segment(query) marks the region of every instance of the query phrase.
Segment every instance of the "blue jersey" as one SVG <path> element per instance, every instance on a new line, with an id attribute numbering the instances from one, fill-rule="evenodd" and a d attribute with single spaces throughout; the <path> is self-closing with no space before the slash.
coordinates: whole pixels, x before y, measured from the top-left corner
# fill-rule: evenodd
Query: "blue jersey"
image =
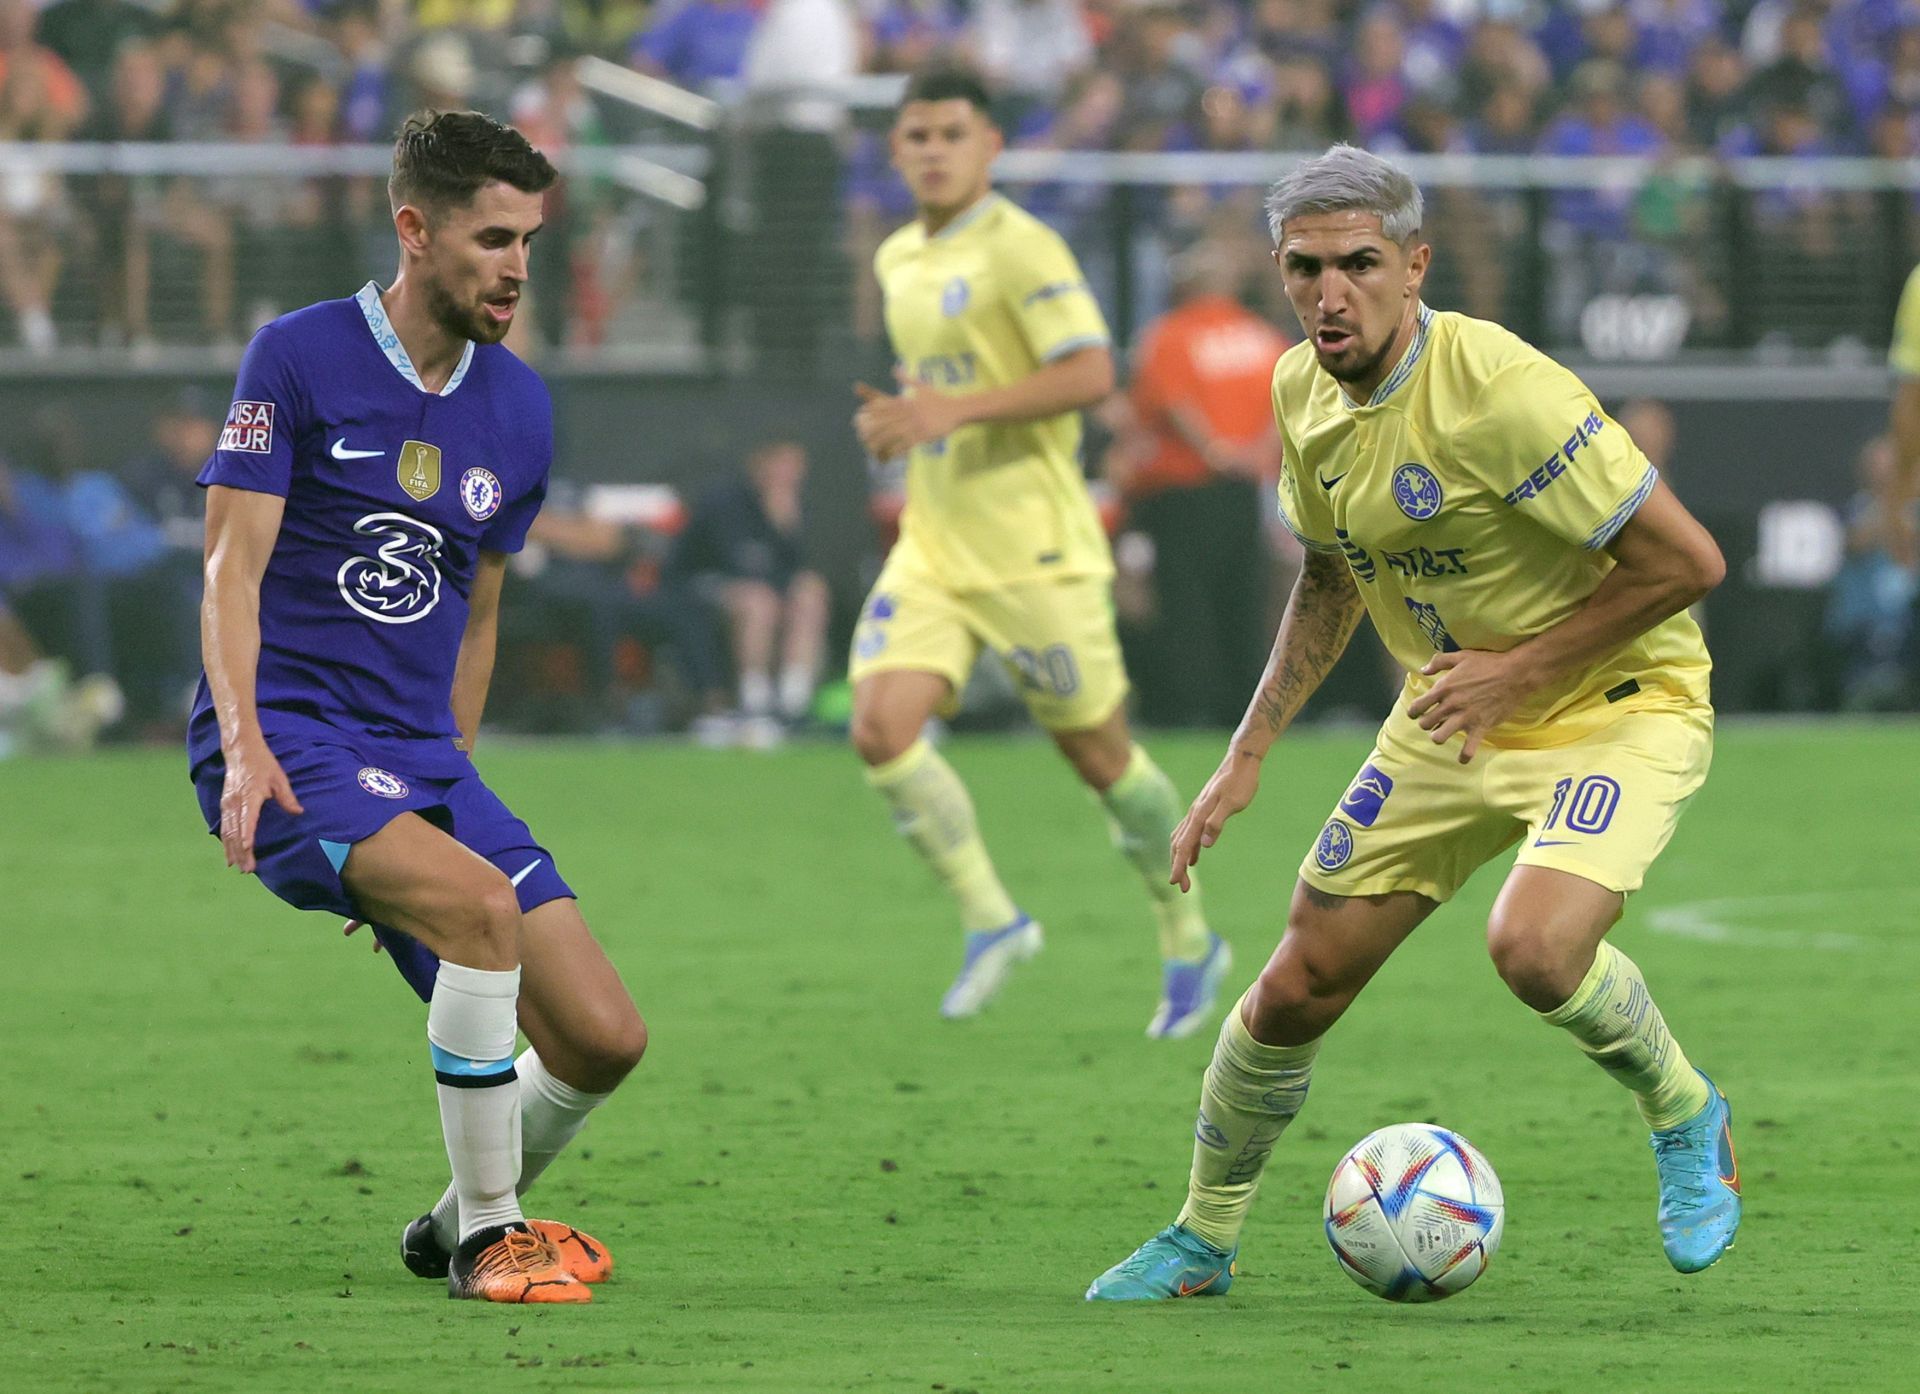
<path id="1" fill-rule="evenodd" d="M 453 678 L 480 553 L 519 551 L 546 492 L 552 452 L 552 403 L 540 378 L 502 345 L 470 345 L 442 391 L 426 393 L 370 282 L 355 298 L 320 303 L 280 318 L 258 331 L 244 356 L 227 422 L 198 482 L 280 495 L 287 500 L 280 532 L 261 583 L 256 699 L 262 731 L 346 744 L 371 762 L 441 778 L 471 771 L 449 708 Z M 190 722 L 188 751 L 195 766 L 220 751 L 218 724 L 203 675 Z"/>

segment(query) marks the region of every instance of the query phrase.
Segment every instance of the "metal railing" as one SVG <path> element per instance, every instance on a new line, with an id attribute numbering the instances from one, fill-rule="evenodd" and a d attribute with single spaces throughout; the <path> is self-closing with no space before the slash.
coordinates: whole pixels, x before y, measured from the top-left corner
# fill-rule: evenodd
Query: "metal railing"
<path id="1" fill-rule="evenodd" d="M 1868 364 L 1882 353 L 1902 281 L 1920 254 L 1920 161 L 1427 156 L 1400 160 L 1426 191 L 1435 259 L 1428 299 L 1502 321 L 1545 347 L 1583 360 Z M 832 375 L 887 354 L 870 260 L 877 242 L 912 213 L 872 123 L 833 137 L 754 126 L 723 105 L 609 64 L 582 77 L 648 139 L 562 151 L 563 193 L 536 265 L 535 303 L 546 348 L 583 366 Z M 245 144 L 0 144 L 0 223 L 37 272 L 0 288 L 0 345 L 17 338 L 58 354 L 155 361 L 195 348 L 229 358 L 260 318 L 391 272 L 393 255 L 383 188 L 388 147 Z M 1203 236 L 1243 255 L 1245 296 L 1281 324 L 1290 323 L 1275 277 L 1265 271 L 1264 188 L 1302 155 L 1240 152 L 1149 153 L 1009 150 L 995 171 L 1002 188 L 1061 231 L 1076 250 L 1123 344 L 1167 305 L 1169 256 Z"/>

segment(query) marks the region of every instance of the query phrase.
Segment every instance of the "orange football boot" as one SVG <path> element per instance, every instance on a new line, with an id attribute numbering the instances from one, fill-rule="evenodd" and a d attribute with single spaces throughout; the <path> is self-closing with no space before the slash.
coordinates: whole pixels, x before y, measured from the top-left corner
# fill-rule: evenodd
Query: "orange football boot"
<path id="1" fill-rule="evenodd" d="M 532 1219 L 527 1222 L 529 1227 L 555 1249 L 565 1270 L 579 1282 L 591 1285 L 605 1282 L 612 1274 L 614 1261 L 604 1245 L 594 1238 L 562 1222 L 548 1220 Z"/>
<path id="2" fill-rule="evenodd" d="M 553 1244 L 529 1227 L 519 1223 L 482 1229 L 461 1242 L 452 1255 L 447 1278 L 449 1297 L 507 1303 L 584 1303 L 591 1300 L 591 1290 L 568 1272 Z"/>

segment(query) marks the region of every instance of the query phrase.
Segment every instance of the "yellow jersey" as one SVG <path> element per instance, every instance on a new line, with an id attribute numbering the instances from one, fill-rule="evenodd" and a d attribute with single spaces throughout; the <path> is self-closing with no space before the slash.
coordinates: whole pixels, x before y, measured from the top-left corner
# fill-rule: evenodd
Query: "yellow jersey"
<path id="1" fill-rule="evenodd" d="M 875 270 L 885 298 L 886 323 L 897 358 L 914 379 L 938 391 L 961 394 L 1010 384 L 1070 352 L 1111 343 L 1102 314 L 1071 251 L 1055 231 L 998 194 L 990 194 L 930 238 L 918 219 L 889 236 L 876 252 Z M 954 591 L 977 591 L 1048 579 L 1112 574 L 1111 552 L 1079 466 L 1081 420 L 1077 411 L 1033 421 L 974 424 L 911 451 L 901 534 L 894 559 Z"/>
<path id="2" fill-rule="evenodd" d="M 1419 671 L 1435 652 L 1464 649 L 1504 651 L 1557 624 L 1582 606 L 1614 564 L 1605 547 L 1653 491 L 1658 472 L 1574 374 L 1496 324 L 1421 307 L 1412 343 L 1369 401 L 1356 405 L 1319 366 L 1310 341 L 1294 346 L 1275 366 L 1272 396 L 1285 453 L 1280 492 L 1283 519 L 1306 547 L 1344 555 L 1375 628 L 1408 677 L 1409 701 L 1433 685 Z M 1551 689 L 1538 692 L 1486 739 L 1492 745 L 1534 749 L 1580 739 L 1625 710 L 1706 708 L 1711 665 L 1699 627 L 1682 611 Z"/>
<path id="3" fill-rule="evenodd" d="M 1905 376 L 1920 377 L 1920 265 L 1909 274 L 1898 304 L 1889 354 L 1889 365 L 1895 373 Z"/>

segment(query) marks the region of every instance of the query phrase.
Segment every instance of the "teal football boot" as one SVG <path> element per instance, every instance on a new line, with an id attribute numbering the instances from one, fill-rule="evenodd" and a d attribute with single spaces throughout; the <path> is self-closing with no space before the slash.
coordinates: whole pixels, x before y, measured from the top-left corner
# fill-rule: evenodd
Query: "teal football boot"
<path id="1" fill-rule="evenodd" d="M 1658 1219 L 1664 1250 L 1674 1268 L 1683 1273 L 1698 1272 L 1717 1262 L 1734 1243 L 1742 1213 L 1738 1168 L 1730 1131 L 1730 1108 L 1719 1088 L 1701 1071 L 1709 1091 L 1709 1102 L 1691 1119 L 1673 1128 L 1653 1131 L 1650 1144 L 1655 1153 L 1660 1187 Z"/>
<path id="2" fill-rule="evenodd" d="M 1176 1223 L 1159 1232 L 1127 1258 L 1098 1277 L 1084 1294 L 1087 1301 L 1145 1301 L 1226 1294 L 1232 1283 L 1237 1249 L 1223 1253 Z"/>

